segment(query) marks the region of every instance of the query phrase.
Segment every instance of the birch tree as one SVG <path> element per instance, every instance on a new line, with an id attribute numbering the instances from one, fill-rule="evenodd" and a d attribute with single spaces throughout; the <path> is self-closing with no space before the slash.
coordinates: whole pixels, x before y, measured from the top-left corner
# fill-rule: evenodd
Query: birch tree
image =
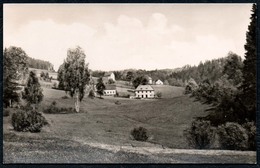
<path id="1" fill-rule="evenodd" d="M 75 108 L 76 112 L 79 112 L 80 107 L 80 103 L 84 97 L 86 88 L 86 85 L 89 84 L 90 78 L 90 74 L 88 68 L 88 64 L 85 64 L 85 58 L 86 56 L 82 48 L 78 46 L 79 47 L 68 49 L 67 53 L 67 57 L 64 63 L 64 89 L 69 93 L 72 98 L 74 98 Z"/>

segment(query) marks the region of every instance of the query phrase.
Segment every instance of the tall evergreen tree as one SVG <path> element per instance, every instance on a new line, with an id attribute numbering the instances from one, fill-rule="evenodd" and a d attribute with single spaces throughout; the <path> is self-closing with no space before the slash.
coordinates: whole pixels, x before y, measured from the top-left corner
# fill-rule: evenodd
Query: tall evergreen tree
<path id="1" fill-rule="evenodd" d="M 40 84 L 38 79 L 36 75 L 33 71 L 31 71 L 28 78 L 26 86 L 23 93 L 23 99 L 25 99 L 29 105 L 33 105 L 33 108 L 35 108 L 35 105 L 39 104 L 43 99 L 43 91 Z"/>
<path id="2" fill-rule="evenodd" d="M 105 89 L 106 88 L 103 82 L 102 78 L 101 76 L 98 80 L 98 83 L 96 85 L 97 92 L 100 96 L 100 99 L 102 94 L 103 96 L 103 92 Z"/>
<path id="3" fill-rule="evenodd" d="M 248 30 L 246 34 L 246 42 L 245 47 L 244 45 L 246 51 L 245 55 L 244 66 L 242 71 L 243 75 L 243 80 L 241 88 L 242 90 L 242 95 L 241 97 L 244 104 L 247 110 L 248 116 L 246 116 L 250 119 L 255 120 L 256 114 L 256 63 L 256 58 L 257 60 L 256 53 L 257 53 L 256 46 L 256 21 L 257 17 L 256 10 L 257 7 L 256 4 L 253 4 L 251 18 L 250 16 L 251 21 L 248 27 Z"/>

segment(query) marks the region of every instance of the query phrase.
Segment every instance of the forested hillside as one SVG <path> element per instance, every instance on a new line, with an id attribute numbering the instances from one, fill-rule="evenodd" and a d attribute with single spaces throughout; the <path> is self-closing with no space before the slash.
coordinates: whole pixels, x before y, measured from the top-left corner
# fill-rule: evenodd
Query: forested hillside
<path id="1" fill-rule="evenodd" d="M 229 52 L 226 57 L 221 58 L 217 59 L 209 60 L 202 62 L 197 66 L 186 65 L 180 68 L 170 69 L 152 70 L 148 71 L 140 69 L 130 69 L 118 71 L 112 71 L 115 75 L 116 80 L 124 80 L 131 81 L 139 76 L 147 76 L 151 77 L 154 82 L 158 79 L 159 79 L 165 83 L 163 84 L 168 84 L 174 86 L 185 86 L 192 77 L 195 80 L 197 84 L 199 84 L 206 80 L 209 80 L 209 82 L 213 83 L 219 79 L 223 74 L 224 67 L 232 55 L 236 55 L 241 62 L 242 62 L 242 58 L 234 53 L 230 52 Z M 102 77 L 105 73 L 105 71 L 100 71 L 96 70 L 98 71 L 92 71 L 92 76 L 97 77 Z"/>
<path id="2" fill-rule="evenodd" d="M 53 63 L 52 65 L 49 61 L 39 60 L 41 59 L 36 59 L 29 57 L 27 58 L 28 66 L 29 68 L 42 69 L 53 71 L 54 71 L 53 67 Z"/>

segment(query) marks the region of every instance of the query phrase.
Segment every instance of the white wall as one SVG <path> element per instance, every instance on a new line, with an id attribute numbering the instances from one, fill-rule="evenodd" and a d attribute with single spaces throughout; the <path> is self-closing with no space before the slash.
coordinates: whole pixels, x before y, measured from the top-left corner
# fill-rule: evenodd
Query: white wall
<path id="1" fill-rule="evenodd" d="M 109 95 L 107 96 L 111 95 L 115 95 L 116 94 L 116 90 L 104 90 L 104 95 Z"/>
<path id="2" fill-rule="evenodd" d="M 115 81 L 115 77 L 114 73 L 110 73 L 112 74 L 107 78 L 109 79 L 113 79 L 111 80 Z"/>
<path id="3" fill-rule="evenodd" d="M 136 97 L 143 98 L 154 98 L 154 91 L 135 91 Z"/>
<path id="4" fill-rule="evenodd" d="M 156 85 L 163 85 L 163 82 L 159 80 L 157 82 L 156 80 Z"/>

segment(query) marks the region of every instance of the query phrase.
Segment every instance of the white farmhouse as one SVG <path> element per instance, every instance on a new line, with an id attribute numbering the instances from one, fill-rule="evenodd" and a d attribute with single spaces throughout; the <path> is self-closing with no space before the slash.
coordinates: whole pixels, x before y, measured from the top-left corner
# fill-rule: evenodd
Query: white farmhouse
<path id="1" fill-rule="evenodd" d="M 163 85 L 163 82 L 159 79 L 157 80 L 156 80 L 155 84 L 158 85 Z"/>
<path id="2" fill-rule="evenodd" d="M 140 85 L 136 88 L 135 93 L 135 97 L 138 98 L 154 98 L 155 92 L 154 94 L 154 90 L 151 85 Z"/>
<path id="3" fill-rule="evenodd" d="M 105 89 L 103 92 L 104 94 L 104 96 L 112 96 L 116 95 L 116 86 L 114 85 L 105 85 L 106 88 Z"/>
<path id="4" fill-rule="evenodd" d="M 103 80 L 105 83 L 110 79 L 113 79 L 111 80 L 115 81 L 115 76 L 113 72 L 111 73 L 106 72 L 104 75 Z"/>

